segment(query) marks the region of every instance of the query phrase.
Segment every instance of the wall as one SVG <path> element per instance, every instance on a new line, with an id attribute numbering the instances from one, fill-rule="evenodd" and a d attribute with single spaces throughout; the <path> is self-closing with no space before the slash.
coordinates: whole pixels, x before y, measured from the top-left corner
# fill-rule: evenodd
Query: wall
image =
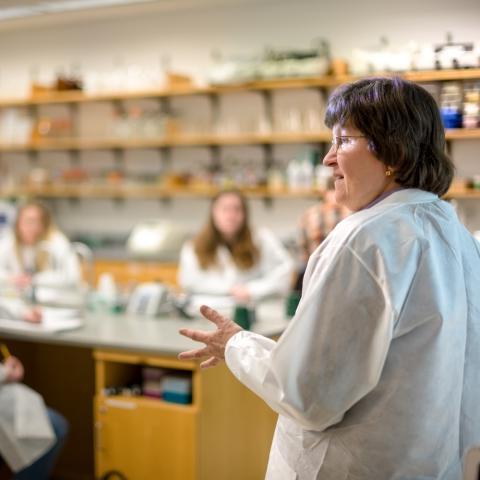
<path id="1" fill-rule="evenodd" d="M 50 78 L 60 67 L 68 68 L 74 63 L 80 64 L 82 71 L 108 72 L 119 61 L 157 69 L 163 56 L 170 55 L 173 69 L 193 74 L 198 81 L 204 81 L 212 50 L 219 49 L 226 54 L 250 54 L 261 51 L 266 45 L 278 47 L 306 47 L 315 37 L 326 37 L 331 43 L 333 56 L 349 58 L 353 47 L 375 45 L 381 35 L 387 35 L 393 45 L 402 45 L 413 40 L 419 43 L 443 42 L 446 31 L 450 31 L 458 41 L 480 41 L 478 26 L 480 7 L 478 0 L 462 0 L 455 2 L 440 0 L 389 2 L 378 0 L 368 2 L 306 1 L 264 1 L 245 4 L 186 9 L 166 12 L 152 11 L 107 19 L 93 16 L 87 20 L 68 20 L 65 25 L 28 22 L 24 28 L 0 30 L 0 96 L 27 95 L 31 69 L 36 66 L 42 78 Z M 110 201 L 57 202 L 55 209 L 61 223 L 69 232 L 90 229 L 124 233 L 141 217 L 157 217 L 170 218 L 183 222 L 193 229 L 203 220 L 208 202 L 179 199 L 169 203 L 157 201 L 137 201 L 121 204 Z M 254 220 L 269 226 L 285 236 L 294 231 L 298 215 L 312 201 L 275 201 L 272 207 L 256 200 L 253 204 Z M 477 158 L 480 142 L 476 140 L 453 144 L 453 154 L 461 173 L 478 173 Z M 468 201 L 459 203 L 472 230 L 480 228 L 479 204 Z M 275 156 L 284 161 L 301 151 L 302 147 L 277 147 Z M 254 161 L 260 161 L 261 151 L 230 151 L 223 155 L 247 156 Z M 196 158 L 197 153 L 187 149 L 174 153 L 178 157 Z M 138 152 L 139 165 L 153 160 L 143 152 Z M 30 168 L 26 160 L 16 154 L 14 161 L 25 168 Z M 102 157 L 88 154 L 86 161 L 100 162 Z M 43 156 L 41 162 L 55 161 Z"/>

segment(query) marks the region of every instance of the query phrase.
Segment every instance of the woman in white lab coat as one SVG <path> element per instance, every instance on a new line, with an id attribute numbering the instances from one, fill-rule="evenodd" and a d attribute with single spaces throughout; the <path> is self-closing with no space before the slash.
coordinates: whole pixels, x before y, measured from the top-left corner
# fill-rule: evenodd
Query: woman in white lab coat
<path id="1" fill-rule="evenodd" d="M 453 165 L 446 156 L 444 131 L 435 101 L 422 87 L 396 78 L 365 79 L 339 88 L 329 100 L 325 123 L 333 129 L 333 143 L 323 162 L 333 170 L 337 202 L 355 212 L 340 222 L 310 258 L 305 277 L 303 294 L 297 312 L 278 342 L 244 330 L 206 306 L 201 312 L 218 326 L 216 332 L 182 331 L 183 335 L 205 343 L 205 347 L 181 354 L 181 358 L 205 358 L 204 367 L 213 366 L 223 359 L 238 379 L 265 400 L 279 415 L 266 474 L 269 480 L 291 479 L 312 480 L 460 480 L 464 452 L 473 444 L 480 444 L 480 246 L 460 222 L 452 206 L 438 198 L 447 192 L 453 176 Z"/>
<path id="2" fill-rule="evenodd" d="M 0 456 L 14 474 L 14 480 L 45 480 L 49 478 L 68 432 L 68 424 L 64 417 L 57 412 L 45 406 L 40 395 L 21 383 L 24 373 L 23 365 L 17 358 L 10 356 L 0 365 Z"/>
<path id="3" fill-rule="evenodd" d="M 277 294 L 285 294 L 290 287 L 293 269 L 293 261 L 279 240 L 268 229 L 250 230 L 247 203 L 243 195 L 238 190 L 226 190 L 219 193 L 212 201 L 208 222 L 195 238 L 184 245 L 181 252 L 179 267 L 179 283 L 184 290 L 192 294 L 231 296 L 237 301 L 246 303 Z"/>
<path id="4" fill-rule="evenodd" d="M 23 293 L 34 287 L 65 290 L 71 288 L 79 288 L 81 284 L 81 271 L 77 256 L 68 240 L 55 226 L 50 213 L 46 206 L 37 201 L 29 201 L 19 208 L 13 231 L 5 232 L 0 239 L 0 288 L 4 290 L 13 288 Z M 3 301 L 1 305 L 13 311 L 15 315 L 30 321 L 40 321 L 38 311 L 34 309 L 27 309 L 19 304 Z"/>

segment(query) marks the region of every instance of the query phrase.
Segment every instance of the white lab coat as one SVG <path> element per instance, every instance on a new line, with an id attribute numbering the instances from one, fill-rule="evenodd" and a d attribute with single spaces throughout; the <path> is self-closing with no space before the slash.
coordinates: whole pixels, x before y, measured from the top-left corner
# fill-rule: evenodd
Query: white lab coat
<path id="1" fill-rule="evenodd" d="M 78 258 L 68 239 L 60 231 L 53 231 L 51 235 L 36 248 L 45 249 L 49 254 L 49 263 L 47 268 L 43 271 L 34 274 L 33 279 L 35 285 L 44 287 L 59 288 L 78 287 L 81 283 L 81 271 Z M 17 256 L 15 244 L 15 237 L 13 231 L 8 231 L 0 239 L 0 283 L 8 283 L 10 277 L 13 275 L 24 273 Z"/>
<path id="2" fill-rule="evenodd" d="M 209 295 L 229 295 L 233 286 L 242 285 L 246 287 L 254 300 L 277 294 L 286 294 L 290 288 L 294 265 L 292 258 L 287 251 L 273 233 L 266 229 L 260 229 L 253 233 L 253 240 L 259 251 L 259 261 L 251 268 L 247 270 L 241 270 L 234 264 L 231 254 L 227 248 L 223 246 L 219 247 L 217 254 L 218 258 L 218 265 L 204 269 L 200 267 L 192 242 L 186 242 L 181 250 L 179 266 L 179 284 L 186 291 L 194 294 Z"/>
<path id="3" fill-rule="evenodd" d="M 453 208 L 435 195 L 420 190 L 406 189 L 394 193 L 372 207 L 355 213 L 340 223 L 310 258 L 304 282 L 303 295 L 296 314 L 277 343 L 250 332 L 240 332 L 229 340 L 226 350 L 226 361 L 232 372 L 280 414 L 271 449 L 267 475 L 268 480 L 434 480 L 460 480 L 462 456 L 469 446 L 480 441 L 480 246 L 458 220 Z"/>
<path id="4" fill-rule="evenodd" d="M 55 442 L 56 438 L 48 416 L 46 408 L 42 398 L 39 394 L 21 383 L 5 383 L 5 367 L 0 364 L 0 455 L 6 462 L 12 471 L 16 472 L 28 466 L 49 450 Z"/>

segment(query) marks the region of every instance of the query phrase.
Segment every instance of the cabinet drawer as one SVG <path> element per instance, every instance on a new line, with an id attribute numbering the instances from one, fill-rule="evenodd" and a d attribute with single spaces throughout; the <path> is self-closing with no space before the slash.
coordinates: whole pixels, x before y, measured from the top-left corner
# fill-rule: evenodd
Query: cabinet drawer
<path id="1" fill-rule="evenodd" d="M 197 434 L 197 417 L 195 408 L 171 405 L 155 400 L 124 397 L 107 398 L 99 396 L 95 400 L 96 460 L 96 473 L 99 478 L 110 470 L 117 470 L 124 474 L 128 480 L 194 480 L 197 469 L 197 453 L 195 449 Z"/>

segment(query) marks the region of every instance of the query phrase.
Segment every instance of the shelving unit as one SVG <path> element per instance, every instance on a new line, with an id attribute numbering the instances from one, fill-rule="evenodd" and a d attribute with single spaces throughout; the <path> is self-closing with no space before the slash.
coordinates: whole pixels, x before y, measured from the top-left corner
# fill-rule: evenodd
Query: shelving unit
<path id="1" fill-rule="evenodd" d="M 125 152 L 133 150 L 159 150 L 163 156 L 169 157 L 172 148 L 193 147 L 210 147 L 213 164 L 219 165 L 219 149 L 223 147 L 248 145 L 262 147 L 264 152 L 264 163 L 267 168 L 273 161 L 272 146 L 283 144 L 317 144 L 324 152 L 331 139 L 331 134 L 327 131 L 313 132 L 296 132 L 246 133 L 225 135 L 215 134 L 181 134 L 152 138 L 57 138 L 36 140 L 23 144 L 0 144 L 0 154 L 23 153 L 35 159 L 39 152 L 68 152 L 78 160 L 78 154 L 85 151 L 113 151 L 116 157 L 122 159 Z M 201 95 L 209 98 L 213 116 L 212 127 L 218 123 L 218 103 L 221 96 L 231 93 L 254 91 L 261 92 L 269 122 L 273 126 L 272 109 L 272 93 L 282 90 L 316 89 L 325 97 L 330 89 L 359 77 L 347 76 L 323 76 L 318 77 L 282 79 L 250 82 L 232 85 L 198 87 L 192 86 L 134 92 L 116 92 L 89 94 L 75 91 L 44 95 L 29 99 L 0 99 L 0 108 L 25 107 L 35 112 L 39 105 L 69 104 L 73 117 L 78 113 L 76 105 L 103 102 L 121 102 L 138 99 L 159 99 L 167 104 L 170 98 Z M 116 185 L 80 184 L 76 185 L 59 184 L 34 187 L 23 186 L 0 192 L 4 198 L 25 195 L 49 198 L 150 198 L 212 196 L 218 189 L 211 187 L 169 187 L 157 185 L 133 185 L 126 182 Z M 407 72 L 399 75 L 416 83 L 471 80 L 480 79 L 480 69 L 450 70 Z M 245 190 L 247 196 L 261 198 L 286 198 L 306 197 L 317 198 L 321 193 L 317 191 L 291 192 L 287 191 L 272 191 L 265 188 L 258 188 Z M 446 130 L 447 142 L 480 139 L 480 128 Z M 477 192 L 463 191 L 460 197 L 477 198 Z M 448 196 L 457 197 L 458 193 L 453 190 Z"/>

